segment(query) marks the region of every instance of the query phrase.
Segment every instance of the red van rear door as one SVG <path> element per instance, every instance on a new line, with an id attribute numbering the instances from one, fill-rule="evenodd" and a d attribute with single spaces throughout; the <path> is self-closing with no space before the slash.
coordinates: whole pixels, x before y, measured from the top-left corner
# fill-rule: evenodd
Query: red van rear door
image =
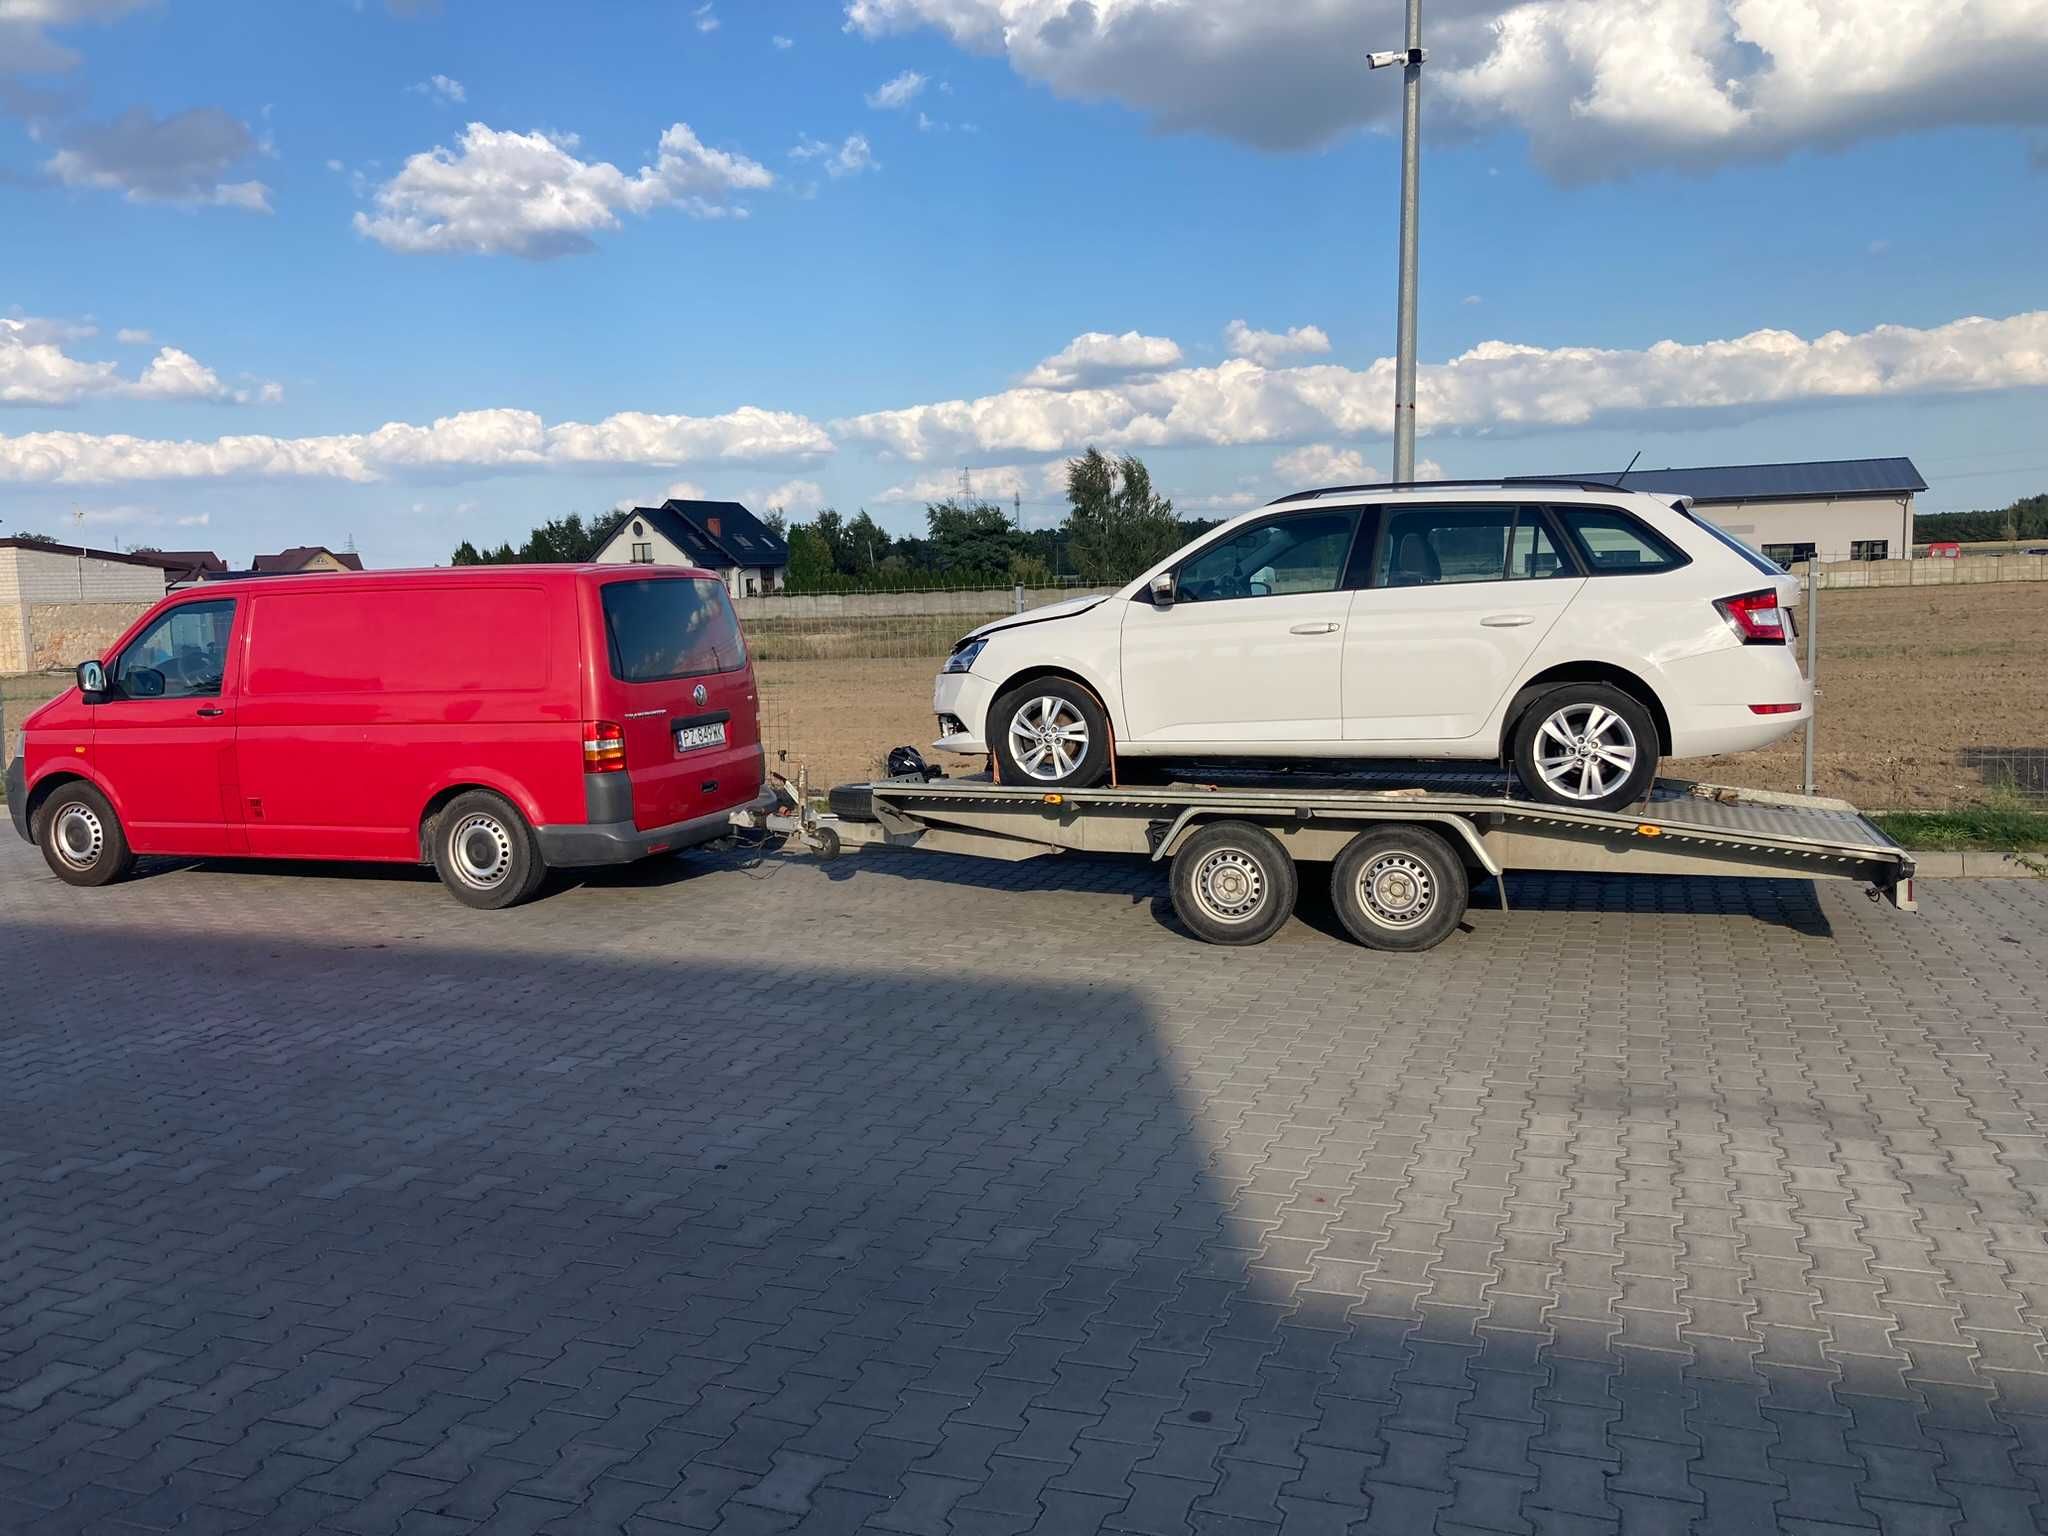
<path id="1" fill-rule="evenodd" d="M 610 684 L 601 692 L 616 701 L 625 735 L 627 770 L 632 782 L 635 825 L 644 831 L 731 809 L 754 799 L 762 782 L 763 755 L 759 738 L 755 686 L 739 626 L 723 585 L 711 578 L 669 575 L 602 583 L 600 597 Z"/>

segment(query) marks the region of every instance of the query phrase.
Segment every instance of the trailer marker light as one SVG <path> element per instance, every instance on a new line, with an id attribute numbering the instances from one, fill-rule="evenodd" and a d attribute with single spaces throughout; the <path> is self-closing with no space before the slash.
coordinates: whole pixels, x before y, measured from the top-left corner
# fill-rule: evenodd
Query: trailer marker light
<path id="1" fill-rule="evenodd" d="M 1064 797 L 1059 794 L 1050 793 L 1043 796 L 1042 803 L 1046 805 L 1055 806 L 1064 805 Z"/>
<path id="2" fill-rule="evenodd" d="M 1749 706 L 1750 711 L 1755 715 L 1765 716 L 1796 713 L 1801 706 L 1796 703 L 1754 704 Z"/>
<path id="3" fill-rule="evenodd" d="M 1663 835 L 1662 828 L 1649 824 L 1639 824 L 1637 828 L 1637 835 L 1647 838 L 1654 838 Z"/>

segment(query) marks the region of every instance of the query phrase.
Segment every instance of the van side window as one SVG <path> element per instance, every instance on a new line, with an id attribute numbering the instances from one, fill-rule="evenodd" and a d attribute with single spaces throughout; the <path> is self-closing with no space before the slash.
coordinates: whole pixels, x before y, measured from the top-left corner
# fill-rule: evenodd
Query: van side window
<path id="1" fill-rule="evenodd" d="M 157 698 L 217 697 L 222 690 L 234 607 L 232 600 L 182 604 L 168 611 L 123 650 L 114 671 L 115 697 L 128 699 Z"/>
<path id="2" fill-rule="evenodd" d="M 1561 506 L 1552 508 L 1578 548 L 1590 574 L 1647 574 L 1675 569 L 1689 563 L 1689 559 L 1640 520 L 1613 508 Z"/>

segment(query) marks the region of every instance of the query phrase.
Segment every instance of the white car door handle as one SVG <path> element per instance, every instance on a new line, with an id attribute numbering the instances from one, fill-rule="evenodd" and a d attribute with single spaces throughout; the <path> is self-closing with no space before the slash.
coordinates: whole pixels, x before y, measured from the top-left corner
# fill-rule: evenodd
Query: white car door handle
<path id="1" fill-rule="evenodd" d="M 1534 622 L 1534 616 L 1527 614 L 1511 614 L 1491 615 L 1483 618 L 1481 622 L 1483 626 L 1505 628 L 1526 626 Z"/>
<path id="2" fill-rule="evenodd" d="M 1290 634 L 1308 636 L 1330 634 L 1340 629 L 1342 625 L 1333 621 L 1300 624 L 1291 627 Z"/>

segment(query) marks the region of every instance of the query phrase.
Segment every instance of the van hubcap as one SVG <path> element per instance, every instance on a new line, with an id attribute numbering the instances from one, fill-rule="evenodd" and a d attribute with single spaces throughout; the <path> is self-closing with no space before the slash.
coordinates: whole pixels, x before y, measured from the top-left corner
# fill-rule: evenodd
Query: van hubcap
<path id="1" fill-rule="evenodd" d="M 1220 923 L 1241 923 L 1256 913 L 1265 900 L 1266 884 L 1263 872 L 1257 863 L 1238 849 L 1222 849 L 1204 858 L 1194 873 L 1193 888 L 1196 901 L 1206 915 Z"/>
<path id="2" fill-rule="evenodd" d="M 453 867 L 459 878 L 474 889 L 488 890 L 502 883 L 509 874 L 513 859 L 513 843 L 508 831 L 496 818 L 476 813 L 466 818 L 454 830 L 450 842 Z"/>
<path id="3" fill-rule="evenodd" d="M 59 857 L 67 866 L 82 871 L 91 869 L 98 861 L 105 844 L 104 828 L 96 814 L 87 806 L 75 802 L 64 806 L 58 815 L 52 831 L 52 843 Z"/>
<path id="4" fill-rule="evenodd" d="M 1636 769 L 1639 751 L 1632 731 L 1624 717 L 1598 704 L 1582 703 L 1566 706 L 1552 713 L 1538 730 L 1535 754 L 1538 773 L 1546 786 L 1562 798 L 1584 802 L 1600 798 L 1619 788 Z"/>

